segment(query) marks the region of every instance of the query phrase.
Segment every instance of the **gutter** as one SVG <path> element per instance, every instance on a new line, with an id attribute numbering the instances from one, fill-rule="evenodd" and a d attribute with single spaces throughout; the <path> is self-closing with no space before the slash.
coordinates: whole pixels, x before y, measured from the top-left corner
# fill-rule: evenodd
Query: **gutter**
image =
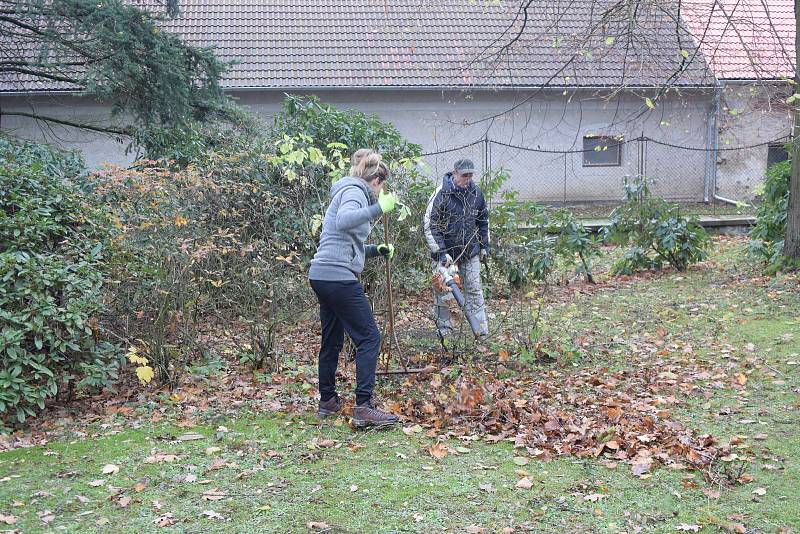
<path id="1" fill-rule="evenodd" d="M 461 91 L 478 90 L 495 92 L 504 91 L 529 91 L 533 90 L 552 91 L 575 90 L 651 90 L 655 91 L 659 90 L 660 86 L 634 85 L 621 87 L 615 84 L 607 85 L 583 85 L 575 86 L 553 85 L 546 86 L 526 85 L 463 86 L 457 85 L 404 86 L 400 85 L 395 86 L 341 85 L 298 87 L 293 86 L 289 87 L 239 86 L 223 87 L 223 92 L 262 91 L 274 92 L 278 91 L 287 92 L 300 91 L 304 92 L 356 90 L 385 91 Z M 73 95 L 84 96 L 83 91 L 66 89 L 62 90 L 50 89 L 51 90 L 15 91 L 0 91 L 0 96 L 20 96 Z M 715 89 L 714 85 L 699 84 L 675 86 L 684 89 Z"/>

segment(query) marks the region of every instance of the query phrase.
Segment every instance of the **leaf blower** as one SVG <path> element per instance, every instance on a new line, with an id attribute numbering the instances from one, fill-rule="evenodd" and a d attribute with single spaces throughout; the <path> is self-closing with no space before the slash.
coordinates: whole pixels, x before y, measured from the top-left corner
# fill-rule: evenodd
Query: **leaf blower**
<path id="1" fill-rule="evenodd" d="M 447 267 L 439 264 L 434 273 L 433 280 L 434 289 L 438 292 L 451 292 L 462 312 L 469 323 L 474 335 L 478 336 L 481 330 L 480 324 L 477 318 L 467 310 L 465 299 L 460 288 L 461 284 L 457 266 L 454 264 Z"/>

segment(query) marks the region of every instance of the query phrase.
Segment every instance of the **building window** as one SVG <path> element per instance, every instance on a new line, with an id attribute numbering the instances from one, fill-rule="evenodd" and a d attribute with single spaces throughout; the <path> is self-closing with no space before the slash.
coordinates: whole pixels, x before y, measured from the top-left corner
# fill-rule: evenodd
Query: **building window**
<path id="1" fill-rule="evenodd" d="M 590 135 L 583 138 L 583 167 L 596 166 L 621 166 L 621 161 L 622 141 L 620 137 Z"/>
<path id="2" fill-rule="evenodd" d="M 767 165 L 768 167 L 776 163 L 788 160 L 789 156 L 784 144 L 780 143 L 774 143 L 768 145 Z"/>

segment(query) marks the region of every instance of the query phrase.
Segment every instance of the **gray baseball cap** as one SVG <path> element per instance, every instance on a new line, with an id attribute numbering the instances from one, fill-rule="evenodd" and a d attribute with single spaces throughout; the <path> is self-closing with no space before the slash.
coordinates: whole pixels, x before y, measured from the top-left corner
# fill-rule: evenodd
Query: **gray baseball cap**
<path id="1" fill-rule="evenodd" d="M 468 159 L 459 159 L 454 164 L 454 170 L 461 174 L 474 174 L 475 170 L 475 166 L 473 162 Z"/>

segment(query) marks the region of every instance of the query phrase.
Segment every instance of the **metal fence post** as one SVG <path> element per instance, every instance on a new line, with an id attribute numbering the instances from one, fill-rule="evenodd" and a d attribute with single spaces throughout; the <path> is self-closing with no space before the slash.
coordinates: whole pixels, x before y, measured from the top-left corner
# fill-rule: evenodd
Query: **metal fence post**
<path id="1" fill-rule="evenodd" d="M 567 202 L 567 153 L 565 151 L 562 155 L 563 159 L 563 204 L 566 208 Z"/>

